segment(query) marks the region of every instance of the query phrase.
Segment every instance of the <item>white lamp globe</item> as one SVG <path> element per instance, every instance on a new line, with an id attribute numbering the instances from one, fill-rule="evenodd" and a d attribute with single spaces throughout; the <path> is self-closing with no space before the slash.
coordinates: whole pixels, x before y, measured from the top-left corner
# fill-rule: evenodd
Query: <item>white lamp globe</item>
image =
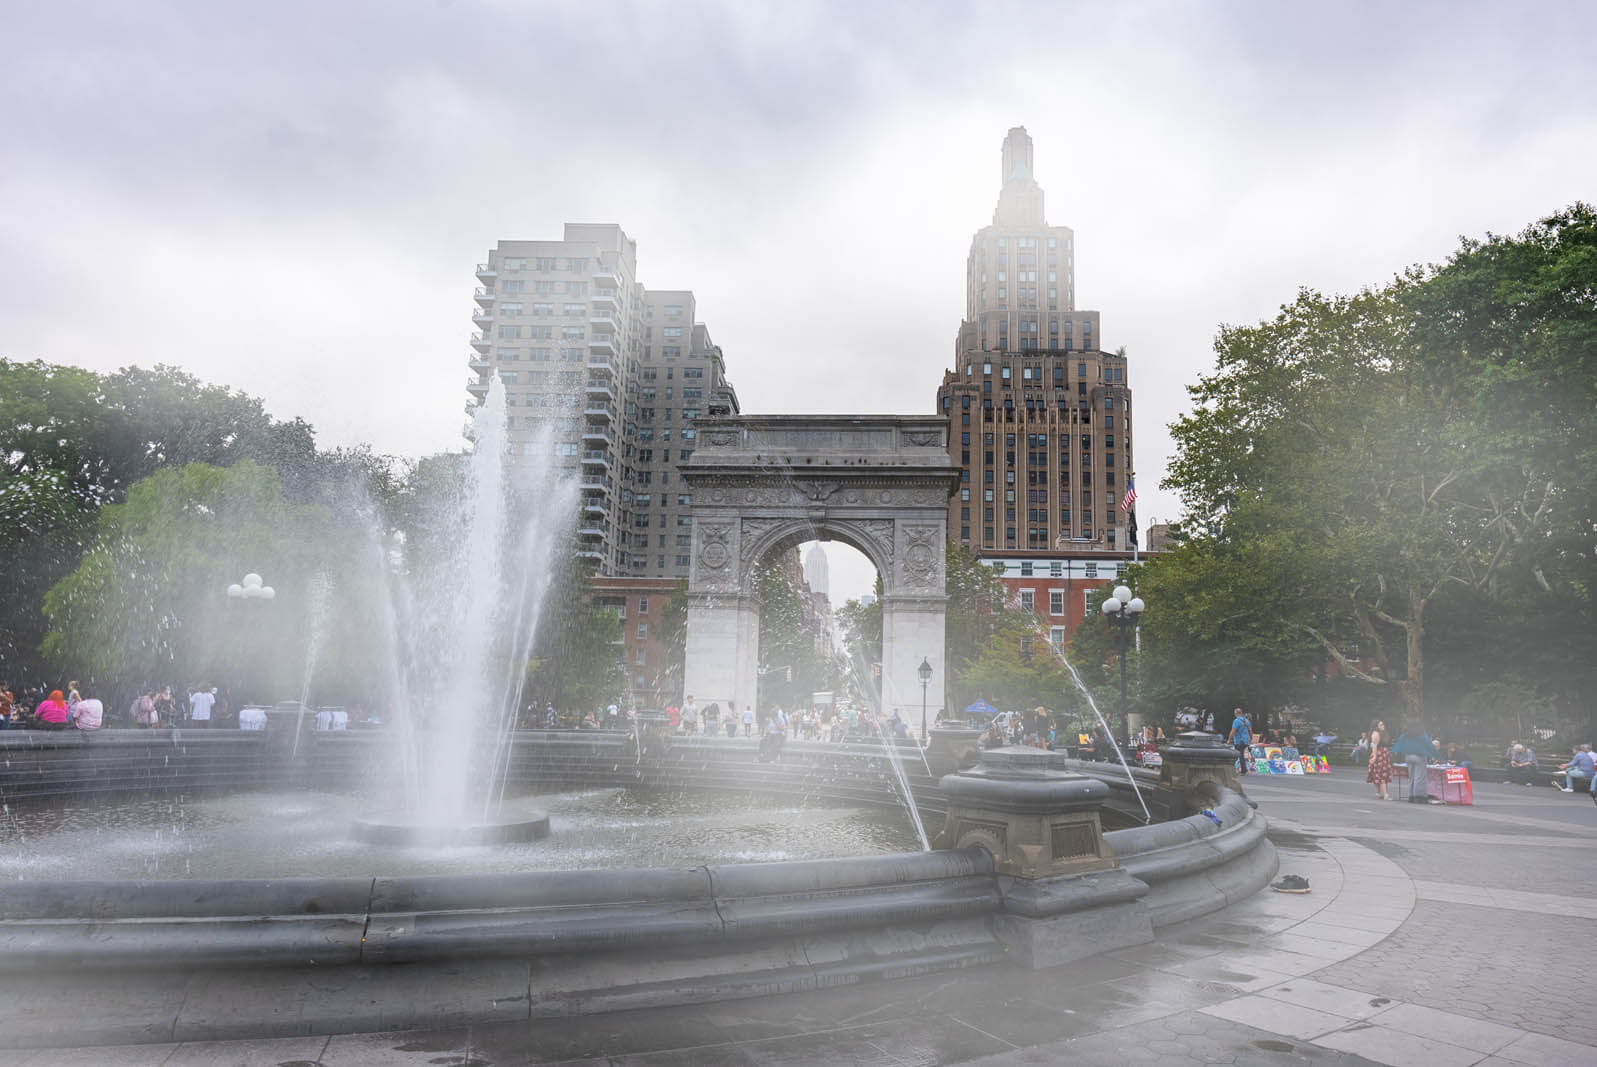
<path id="1" fill-rule="evenodd" d="M 258 588 L 262 586 L 263 582 L 262 578 L 258 573 L 250 572 L 245 575 L 243 579 L 243 585 L 247 588 Z"/>
<path id="2" fill-rule="evenodd" d="M 1121 609 L 1121 602 L 1116 598 L 1112 596 L 1101 603 L 1101 609 L 1104 615 L 1109 616 L 1117 614 Z"/>
<path id="3" fill-rule="evenodd" d="M 264 600 L 272 600 L 275 596 L 275 589 L 269 586 L 265 586 L 260 589 L 259 594 L 260 598 Z"/>
<path id="4" fill-rule="evenodd" d="M 1117 585 L 1113 591 L 1113 597 L 1122 604 L 1128 603 L 1132 598 L 1132 591 L 1125 585 Z"/>
<path id="5" fill-rule="evenodd" d="M 247 585 L 242 589 L 242 597 L 250 599 L 259 598 L 262 594 L 261 587 L 257 585 L 253 586 Z"/>
<path id="6" fill-rule="evenodd" d="M 1126 610 L 1133 615 L 1139 615 L 1144 609 L 1145 605 L 1141 598 L 1133 598 L 1127 603 Z"/>
<path id="7" fill-rule="evenodd" d="M 244 594 L 244 588 L 239 583 L 232 583 L 227 588 L 226 592 L 228 597 L 233 598 L 241 598 Z"/>

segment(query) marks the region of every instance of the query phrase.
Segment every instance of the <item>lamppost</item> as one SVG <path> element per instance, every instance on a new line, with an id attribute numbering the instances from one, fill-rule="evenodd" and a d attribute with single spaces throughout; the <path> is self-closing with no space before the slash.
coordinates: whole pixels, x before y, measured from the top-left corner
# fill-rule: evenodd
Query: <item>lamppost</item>
<path id="1" fill-rule="evenodd" d="M 263 584 L 263 579 L 258 573 L 250 572 L 245 574 L 241 582 L 230 584 L 226 590 L 227 597 L 233 601 L 272 601 L 275 597 L 275 588 Z M 235 709 L 241 697 L 240 692 L 230 691 L 227 695 L 234 703 Z M 241 679 L 235 674 L 234 690 L 242 690 Z M 235 629 L 234 637 L 238 640 L 239 634 Z M 238 666 L 235 662 L 234 671 L 238 671 Z"/>
<path id="2" fill-rule="evenodd" d="M 1136 627 L 1145 606 L 1142 600 L 1133 596 L 1131 588 L 1120 584 L 1112 591 L 1112 595 L 1102 603 L 1101 610 L 1110 627 L 1120 659 L 1120 703 L 1124 728 L 1129 736 L 1129 717 L 1127 687 L 1127 655 L 1132 645 Z"/>
<path id="3" fill-rule="evenodd" d="M 928 735 L 927 728 L 927 688 L 933 673 L 933 669 L 927 658 L 923 656 L 923 663 L 916 669 L 923 691 L 923 702 L 920 741 L 923 748 L 926 744 Z"/>

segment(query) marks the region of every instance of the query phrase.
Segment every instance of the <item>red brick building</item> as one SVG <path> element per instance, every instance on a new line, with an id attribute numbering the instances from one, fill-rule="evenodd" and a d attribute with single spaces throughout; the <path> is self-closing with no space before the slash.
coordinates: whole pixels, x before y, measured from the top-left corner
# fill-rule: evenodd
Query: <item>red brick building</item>
<path id="1" fill-rule="evenodd" d="M 1051 644 L 1062 648 L 1088 613 L 1088 594 L 1117 581 L 1132 561 L 1132 552 L 1108 550 L 1089 546 L 1073 552 L 1068 548 L 1058 554 L 996 551 L 988 550 L 979 554 L 978 560 L 995 571 L 1005 587 L 1009 603 L 1033 610 Z"/>
<path id="2" fill-rule="evenodd" d="M 610 607 L 620 615 L 622 626 L 615 654 L 624 666 L 628 689 L 622 694 L 623 706 L 659 710 L 680 698 L 680 679 L 668 661 L 667 651 L 660 637 L 660 626 L 667 604 L 678 584 L 678 579 L 617 576 L 596 576 L 590 579 L 592 602 L 597 607 Z"/>

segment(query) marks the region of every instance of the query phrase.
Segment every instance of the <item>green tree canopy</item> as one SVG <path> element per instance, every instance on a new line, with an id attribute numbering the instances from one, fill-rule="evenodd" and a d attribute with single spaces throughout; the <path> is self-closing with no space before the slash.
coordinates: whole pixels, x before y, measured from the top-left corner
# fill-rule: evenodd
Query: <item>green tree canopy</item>
<path id="1" fill-rule="evenodd" d="M 1260 691 L 1283 692 L 1282 675 L 1307 676 L 1316 658 L 1376 689 L 1395 688 L 1407 714 L 1453 714 L 1453 705 L 1426 707 L 1428 657 L 1497 661 L 1490 635 L 1476 632 L 1468 648 L 1439 644 L 1434 625 L 1493 607 L 1510 615 L 1554 613 L 1562 619 L 1563 645 L 1591 648 L 1590 585 L 1597 506 L 1592 484 L 1597 454 L 1597 406 L 1592 403 L 1597 307 L 1597 222 L 1590 207 L 1577 205 L 1514 236 L 1467 242 L 1441 267 L 1411 270 L 1388 285 L 1345 298 L 1303 292 L 1271 322 L 1220 330 L 1217 368 L 1190 389 L 1195 408 L 1171 427 L 1178 450 L 1165 484 L 1183 494 L 1186 540 L 1143 572 L 1149 635 L 1164 627 L 1159 652 L 1213 682 L 1216 669 L 1257 676 Z"/>

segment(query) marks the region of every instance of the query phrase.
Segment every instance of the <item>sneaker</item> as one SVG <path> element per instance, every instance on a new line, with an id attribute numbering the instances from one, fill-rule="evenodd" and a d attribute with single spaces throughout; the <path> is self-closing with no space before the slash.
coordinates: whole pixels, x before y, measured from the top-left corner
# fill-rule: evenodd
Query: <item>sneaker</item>
<path id="1" fill-rule="evenodd" d="M 1573 792 L 1572 787 L 1566 786 L 1559 786 L 1560 791 L 1565 793 L 1569 793 Z"/>

